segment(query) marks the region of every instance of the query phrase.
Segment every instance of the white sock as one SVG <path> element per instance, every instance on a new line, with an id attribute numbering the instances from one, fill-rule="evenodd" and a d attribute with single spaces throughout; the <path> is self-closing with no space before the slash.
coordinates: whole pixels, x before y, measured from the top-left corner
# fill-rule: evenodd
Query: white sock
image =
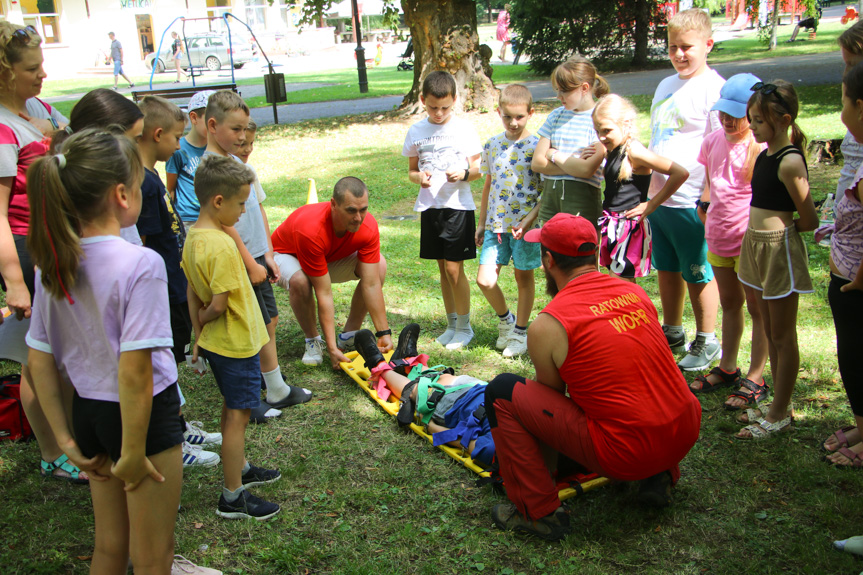
<path id="1" fill-rule="evenodd" d="M 305 338 L 305 342 L 308 343 L 309 343 L 315 340 L 321 341 L 322 339 L 322 338 L 319 334 L 318 336 L 311 338 Z"/>
<path id="2" fill-rule="evenodd" d="M 504 323 L 511 324 L 515 323 L 516 319 L 510 310 L 507 310 L 506 316 L 502 317 L 498 316 L 501 323 Z"/>
<path id="3" fill-rule="evenodd" d="M 470 313 L 462 315 L 458 314 L 455 328 L 456 332 L 473 332 L 470 324 Z"/>
<path id="4" fill-rule="evenodd" d="M 709 343 L 715 340 L 715 332 L 711 332 L 707 333 L 703 332 L 696 332 L 696 337 L 700 336 L 704 338 L 706 343 Z"/>
<path id="5" fill-rule="evenodd" d="M 343 332 L 339 335 L 340 340 L 344 342 L 345 342 L 352 338 L 356 334 L 357 330 L 353 330 L 355 331 Z"/>
<path id="6" fill-rule="evenodd" d="M 681 335 L 685 333 L 683 326 L 675 326 L 663 324 L 666 332 L 671 335 Z"/>
<path id="7" fill-rule="evenodd" d="M 448 344 L 452 338 L 455 332 L 458 314 L 452 313 L 447 315 L 447 327 L 443 334 L 442 334 L 435 340 L 439 343 L 444 346 Z"/>
<path id="8" fill-rule="evenodd" d="M 277 403 L 287 397 L 290 393 L 291 389 L 285 382 L 281 374 L 279 365 L 275 369 L 267 373 L 262 372 L 267 390 L 266 398 L 268 402 Z"/>

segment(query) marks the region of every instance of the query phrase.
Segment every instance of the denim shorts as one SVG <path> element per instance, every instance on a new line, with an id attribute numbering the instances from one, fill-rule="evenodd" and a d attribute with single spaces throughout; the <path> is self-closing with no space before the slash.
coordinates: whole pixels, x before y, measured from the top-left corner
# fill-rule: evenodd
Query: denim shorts
<path id="1" fill-rule="evenodd" d="M 661 206 L 648 216 L 652 231 L 652 264 L 656 270 L 668 272 L 680 272 L 687 283 L 709 283 L 713 278 L 712 268 L 707 259 L 707 244 L 704 234 L 704 226 L 699 219 L 695 208 L 672 208 Z"/>
<path id="2" fill-rule="evenodd" d="M 247 358 L 230 358 L 199 348 L 200 355 L 208 361 L 219 389 L 224 398 L 225 404 L 228 409 L 251 409 L 260 406 L 261 378 L 259 353 Z"/>
<path id="3" fill-rule="evenodd" d="M 486 229 L 479 261 L 480 265 L 508 265 L 511 259 L 516 269 L 526 271 L 538 268 L 541 264 L 541 251 L 540 244 L 527 242 L 523 239 L 517 240 L 509 232 L 498 234 Z"/>
<path id="4" fill-rule="evenodd" d="M 118 75 L 123 74 L 122 65 L 122 63 L 116 60 L 115 60 L 113 64 L 114 70 L 114 76 Z"/>

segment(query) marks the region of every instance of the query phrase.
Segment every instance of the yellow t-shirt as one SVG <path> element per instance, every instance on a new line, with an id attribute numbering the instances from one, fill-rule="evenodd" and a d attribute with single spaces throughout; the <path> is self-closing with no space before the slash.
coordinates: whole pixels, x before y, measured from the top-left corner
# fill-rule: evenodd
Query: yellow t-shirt
<path id="1" fill-rule="evenodd" d="M 202 348 L 225 357 L 246 358 L 256 355 L 269 339 L 259 306 L 241 257 L 233 239 L 221 230 L 199 229 L 192 227 L 188 232 L 184 247 L 181 265 L 195 294 L 207 305 L 212 301 L 213 295 L 228 292 L 227 309 L 221 316 L 203 326 L 201 335 L 197 343 Z"/>

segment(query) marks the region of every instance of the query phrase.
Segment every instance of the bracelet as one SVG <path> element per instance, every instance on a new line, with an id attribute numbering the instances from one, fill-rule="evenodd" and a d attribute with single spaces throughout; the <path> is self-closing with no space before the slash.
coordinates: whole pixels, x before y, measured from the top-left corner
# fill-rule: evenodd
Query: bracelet
<path id="1" fill-rule="evenodd" d="M 465 169 L 465 174 L 462 180 L 465 181 L 467 181 L 469 177 L 470 173 L 470 168 L 466 168 L 468 169 Z"/>
<path id="2" fill-rule="evenodd" d="M 385 330 L 379 331 L 375 333 L 375 338 L 380 338 L 387 335 L 391 335 L 392 334 L 392 330 L 391 329 L 387 329 Z"/>
<path id="3" fill-rule="evenodd" d="M 553 164 L 555 164 L 555 159 L 557 152 L 557 150 L 554 151 L 556 152 L 553 152 L 549 161 Z"/>
<path id="4" fill-rule="evenodd" d="M 57 122 L 53 117 L 49 117 L 48 119 L 54 128 L 55 130 L 59 129 L 59 126 Z"/>

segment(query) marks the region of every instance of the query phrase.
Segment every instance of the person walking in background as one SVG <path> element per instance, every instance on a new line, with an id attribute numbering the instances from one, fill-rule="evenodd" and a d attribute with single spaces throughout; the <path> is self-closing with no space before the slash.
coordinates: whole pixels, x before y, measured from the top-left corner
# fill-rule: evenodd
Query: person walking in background
<path id="1" fill-rule="evenodd" d="M 176 32 L 172 32 L 173 43 L 172 44 L 172 57 L 176 72 L 176 80 L 172 83 L 178 83 L 182 80 L 180 78 L 182 74 L 184 80 L 188 80 L 188 76 L 181 70 L 181 61 L 183 54 L 183 43 Z"/>
<path id="2" fill-rule="evenodd" d="M 118 78 L 121 74 L 129 85 L 129 88 L 134 87 L 133 83 L 125 74 L 122 68 L 123 62 L 123 49 L 121 43 L 115 38 L 115 34 L 109 31 L 108 35 L 111 41 L 110 51 L 110 55 L 113 62 L 114 70 L 114 84 L 113 89 L 118 90 Z"/>
<path id="3" fill-rule="evenodd" d="M 506 62 L 506 53 L 507 47 L 511 42 L 509 31 L 511 6 L 510 4 L 505 4 L 504 9 L 498 14 L 497 22 L 496 39 L 502 42 L 502 44 L 499 57 L 501 61 Z"/>

